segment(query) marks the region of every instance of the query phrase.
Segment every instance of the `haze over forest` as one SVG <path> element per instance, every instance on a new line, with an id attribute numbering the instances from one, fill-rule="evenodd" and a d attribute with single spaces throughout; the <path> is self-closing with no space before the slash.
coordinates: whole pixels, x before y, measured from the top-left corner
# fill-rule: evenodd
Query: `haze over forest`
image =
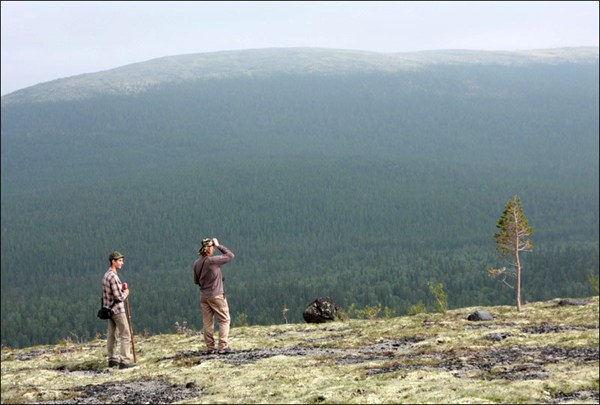
<path id="1" fill-rule="evenodd" d="M 486 267 L 502 266 L 495 253 L 494 228 L 507 200 L 518 194 L 533 231 L 534 252 L 524 255 L 523 299 L 532 301 L 591 295 L 590 276 L 598 276 L 599 144 L 598 48 L 571 48 L 514 52 L 438 51 L 392 54 L 312 48 L 282 48 L 172 56 L 40 84 L 2 97 L 1 147 L 2 211 L 2 345 L 14 346 L 50 343 L 70 335 L 86 341 L 105 331 L 105 324 L 95 318 L 109 251 L 120 250 L 127 258 L 120 277 L 130 285 L 135 329 L 153 334 L 172 330 L 177 320 L 201 328 L 197 288 L 192 282 L 192 265 L 202 237 L 215 236 L 237 255 L 223 270 L 234 325 L 283 323 L 282 307 L 288 308 L 287 321 L 302 322 L 302 310 L 317 297 L 329 296 L 343 307 L 381 306 L 400 316 L 422 301 L 431 310 L 434 304 L 426 282 L 443 283 L 450 307 L 513 304 L 515 292 L 487 276 Z"/>

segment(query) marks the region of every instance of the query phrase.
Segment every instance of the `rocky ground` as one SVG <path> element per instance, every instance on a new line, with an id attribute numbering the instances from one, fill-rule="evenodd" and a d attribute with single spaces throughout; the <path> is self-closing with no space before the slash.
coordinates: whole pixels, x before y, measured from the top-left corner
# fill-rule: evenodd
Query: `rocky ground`
<path id="1" fill-rule="evenodd" d="M 127 370 L 106 367 L 105 341 L 99 340 L 82 344 L 65 344 L 16 350 L 2 348 L 2 403 L 91 404 L 204 402 L 223 403 L 228 400 L 239 404 L 248 399 L 260 403 L 338 403 L 436 403 L 445 398 L 447 403 L 457 402 L 506 403 L 539 403 L 562 404 L 599 402 L 597 369 L 599 361 L 597 297 L 592 297 L 592 303 L 558 300 L 531 304 L 526 313 L 517 313 L 510 307 L 492 307 L 493 320 L 473 321 L 467 317 L 467 310 L 459 309 L 446 313 L 368 321 L 354 320 L 318 326 L 307 324 L 236 328 L 234 351 L 221 355 L 191 348 L 204 348 L 201 331 L 185 329 L 172 334 L 140 337 L 139 367 Z"/>
<path id="2" fill-rule="evenodd" d="M 436 367 L 442 371 L 450 372 L 457 378 L 471 378 L 466 373 L 475 370 L 486 371 L 481 378 L 507 379 L 511 381 L 535 379 L 544 379 L 547 375 L 546 366 L 567 359 L 589 362 L 597 362 L 599 358 L 599 348 L 566 349 L 561 347 L 521 347 L 517 346 L 495 349 L 484 352 L 474 351 L 470 354 L 468 347 L 461 353 L 445 352 L 438 354 L 432 363 L 432 353 L 415 354 L 410 348 L 421 338 L 403 338 L 398 340 L 387 340 L 353 350 L 322 348 L 290 347 L 234 351 L 228 354 L 221 355 L 200 351 L 183 351 L 173 356 L 160 359 L 160 361 L 173 360 L 185 361 L 186 365 L 195 365 L 217 358 L 229 364 L 238 365 L 251 363 L 261 359 L 280 355 L 291 356 L 328 357 L 338 364 L 366 362 L 376 360 L 387 360 L 385 367 L 372 368 L 367 371 L 367 376 L 393 372 L 401 369 L 412 370 L 425 367 Z M 83 386 L 73 389 L 81 396 L 68 401 L 43 402 L 58 404 L 77 404 L 132 403 L 141 404 L 161 403 L 166 404 L 199 397 L 202 393 L 202 388 L 196 386 L 194 382 L 181 385 L 168 384 L 159 380 L 152 381 L 134 381 Z M 586 391 L 567 394 L 557 393 L 551 403 L 559 403 L 576 401 L 580 398 L 599 400 L 599 391 Z M 542 327 L 522 328 L 524 333 L 555 333 L 565 330 L 565 327 L 547 325 Z M 510 335 L 489 333 L 485 338 L 493 340 L 503 340 Z M 33 352 L 22 356 L 22 360 L 42 354 Z"/>

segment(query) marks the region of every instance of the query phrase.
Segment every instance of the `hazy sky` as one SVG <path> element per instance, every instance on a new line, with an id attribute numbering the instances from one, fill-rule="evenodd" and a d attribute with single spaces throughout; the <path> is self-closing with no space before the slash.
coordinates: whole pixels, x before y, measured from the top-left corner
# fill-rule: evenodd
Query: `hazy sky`
<path id="1" fill-rule="evenodd" d="M 1 95 L 43 82 L 85 73 L 101 71 L 165 56 L 229 50 L 276 47 L 318 47 L 363 50 L 387 53 L 446 49 L 517 50 L 580 46 L 599 46 L 599 2 L 527 1 L 503 2 L 399 2 L 292 1 L 188 2 L 121 2 L 1 1 Z"/>

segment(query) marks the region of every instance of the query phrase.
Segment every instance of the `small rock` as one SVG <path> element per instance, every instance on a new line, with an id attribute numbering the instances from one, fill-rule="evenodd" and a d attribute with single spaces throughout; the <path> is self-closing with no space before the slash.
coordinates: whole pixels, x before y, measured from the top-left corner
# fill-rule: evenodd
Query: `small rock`
<path id="1" fill-rule="evenodd" d="M 467 317 L 467 320 L 472 321 L 487 321 L 495 319 L 493 317 L 488 311 L 484 310 L 478 310 L 471 314 Z"/>
<path id="2" fill-rule="evenodd" d="M 557 304 L 557 306 L 576 306 L 587 305 L 588 303 L 587 301 L 583 300 L 563 299 L 564 300 L 560 300 Z"/>
<path id="3" fill-rule="evenodd" d="M 502 332 L 500 333 L 492 333 L 484 336 L 485 339 L 490 340 L 497 341 L 501 341 L 512 335 L 510 332 Z"/>

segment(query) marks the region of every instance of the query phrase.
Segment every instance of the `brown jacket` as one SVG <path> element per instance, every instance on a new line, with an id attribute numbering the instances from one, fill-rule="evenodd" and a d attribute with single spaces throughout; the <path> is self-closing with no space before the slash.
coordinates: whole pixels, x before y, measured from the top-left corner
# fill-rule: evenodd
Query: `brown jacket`
<path id="1" fill-rule="evenodd" d="M 199 258 L 195 261 L 193 269 L 194 275 L 194 283 L 199 285 L 202 296 L 211 297 L 222 295 L 224 294 L 223 281 L 221 269 L 221 266 L 229 262 L 234 258 L 234 254 L 226 247 L 221 245 L 216 248 L 221 251 L 222 255 L 212 256 L 204 256 Z"/>

